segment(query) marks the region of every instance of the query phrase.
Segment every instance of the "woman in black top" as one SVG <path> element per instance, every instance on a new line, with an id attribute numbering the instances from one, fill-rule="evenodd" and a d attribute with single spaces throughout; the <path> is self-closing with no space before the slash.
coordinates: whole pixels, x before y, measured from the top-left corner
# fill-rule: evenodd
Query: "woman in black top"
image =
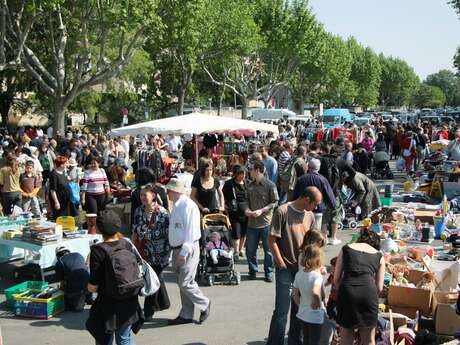
<path id="1" fill-rule="evenodd" d="M 132 247 L 131 243 L 123 239 L 121 232 L 121 221 L 118 215 L 114 211 L 108 210 L 104 210 L 99 213 L 97 220 L 97 226 L 103 237 L 104 242 L 91 247 L 90 260 L 90 276 L 88 286 L 88 291 L 93 293 L 97 291 L 97 297 L 90 310 L 89 317 L 86 323 L 86 328 L 95 339 L 97 344 L 102 345 L 112 345 L 115 336 L 116 344 L 132 344 L 131 332 L 137 333 L 144 323 L 144 319 L 137 295 L 120 300 L 114 299 L 107 291 L 107 276 L 106 272 L 110 258 L 107 253 L 107 249 L 126 249 L 131 251 Z"/>
<path id="2" fill-rule="evenodd" d="M 378 235 L 372 231 L 363 231 L 360 236 L 357 242 L 344 246 L 338 256 L 335 269 L 334 278 L 334 284 L 338 290 L 337 309 L 337 323 L 342 327 L 341 332 L 341 344 L 346 345 L 354 345 L 354 331 L 358 329 L 362 345 L 375 345 L 375 329 L 377 325 L 378 313 L 378 295 L 383 289 L 385 269 L 385 263 L 380 250 L 380 239 Z"/>
<path id="3" fill-rule="evenodd" d="M 212 160 L 209 159 L 203 163 L 200 169 L 200 178 L 195 180 L 192 184 L 192 189 L 190 197 L 197 205 L 202 213 L 205 214 L 212 212 L 224 210 L 224 196 L 220 187 L 220 183 L 217 179 L 213 177 L 213 165 Z"/>
<path id="4" fill-rule="evenodd" d="M 228 212 L 232 228 L 232 235 L 235 252 L 242 256 L 244 255 L 244 249 L 246 236 L 247 222 L 247 216 L 244 214 L 248 207 L 248 200 L 245 181 L 246 174 L 244 168 L 238 164 L 233 167 L 233 178 L 226 181 L 223 187 L 223 193 L 225 201 L 225 205 Z"/>
<path id="5" fill-rule="evenodd" d="M 65 171 L 68 164 L 68 159 L 64 156 L 58 156 L 55 161 L 55 167 L 49 176 L 49 201 L 54 218 L 58 218 L 60 216 L 76 216 L 76 210 L 70 199 L 69 180 Z"/>

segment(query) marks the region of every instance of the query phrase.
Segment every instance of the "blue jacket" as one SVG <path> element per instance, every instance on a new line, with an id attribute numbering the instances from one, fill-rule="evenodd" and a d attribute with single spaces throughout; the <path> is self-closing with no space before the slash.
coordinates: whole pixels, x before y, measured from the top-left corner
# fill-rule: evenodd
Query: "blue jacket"
<path id="1" fill-rule="evenodd" d="M 335 196 L 331 187 L 329 183 L 326 178 L 318 173 L 314 172 L 309 172 L 302 176 L 298 179 L 293 192 L 293 200 L 297 199 L 300 195 L 303 190 L 308 187 L 313 186 L 318 188 L 322 194 L 323 198 L 322 202 L 314 212 L 317 213 L 322 213 L 327 207 L 333 209 L 336 207 L 335 202 Z"/>

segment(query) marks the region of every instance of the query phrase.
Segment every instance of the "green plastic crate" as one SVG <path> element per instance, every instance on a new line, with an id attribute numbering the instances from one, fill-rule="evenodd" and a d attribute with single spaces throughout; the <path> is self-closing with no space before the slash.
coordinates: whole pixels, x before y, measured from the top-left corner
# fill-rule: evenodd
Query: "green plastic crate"
<path id="1" fill-rule="evenodd" d="M 393 198 L 391 197 L 380 197 L 380 201 L 382 206 L 391 206 L 393 202 Z"/>
<path id="2" fill-rule="evenodd" d="M 22 293 L 26 291 L 31 289 L 38 290 L 44 290 L 48 289 L 48 284 L 47 282 L 39 281 L 27 281 L 13 286 L 9 288 L 4 291 L 6 297 L 7 305 L 8 307 L 13 308 L 15 304 L 14 296 L 13 295 Z"/>
<path id="3" fill-rule="evenodd" d="M 61 312 L 65 310 L 64 294 L 61 290 L 51 297 L 46 299 L 42 298 L 31 297 L 32 292 L 33 293 L 41 292 L 41 290 L 35 290 L 31 289 L 19 294 L 15 294 L 14 297 L 15 301 L 14 310 L 15 315 L 17 316 L 40 319 L 49 319 Z"/>

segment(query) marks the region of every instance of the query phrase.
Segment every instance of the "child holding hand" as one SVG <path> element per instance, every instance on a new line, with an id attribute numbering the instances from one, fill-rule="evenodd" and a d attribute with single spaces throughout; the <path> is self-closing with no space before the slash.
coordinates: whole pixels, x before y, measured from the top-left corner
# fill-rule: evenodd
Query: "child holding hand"
<path id="1" fill-rule="evenodd" d="M 324 257 L 323 251 L 320 247 L 313 245 L 306 245 L 303 250 L 302 261 L 301 263 L 302 267 L 297 273 L 294 281 L 293 296 L 294 302 L 300 307 L 296 317 L 301 320 L 303 328 L 303 345 L 315 345 L 319 343 L 321 336 L 322 326 L 325 320 L 326 310 L 322 293 L 323 283 L 323 277 L 321 273 L 321 268 L 323 267 Z"/>

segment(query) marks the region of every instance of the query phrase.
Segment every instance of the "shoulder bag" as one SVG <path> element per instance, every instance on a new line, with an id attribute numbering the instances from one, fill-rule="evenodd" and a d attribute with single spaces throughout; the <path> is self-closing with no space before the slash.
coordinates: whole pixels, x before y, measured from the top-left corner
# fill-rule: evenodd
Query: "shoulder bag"
<path id="1" fill-rule="evenodd" d="M 160 286 L 160 281 L 156 273 L 152 267 L 142 258 L 137 249 L 132 242 L 128 239 L 126 239 L 131 245 L 133 251 L 137 257 L 139 264 L 139 269 L 144 280 L 144 287 L 140 290 L 139 295 L 142 296 L 150 296 L 154 294 L 159 290 Z"/>

